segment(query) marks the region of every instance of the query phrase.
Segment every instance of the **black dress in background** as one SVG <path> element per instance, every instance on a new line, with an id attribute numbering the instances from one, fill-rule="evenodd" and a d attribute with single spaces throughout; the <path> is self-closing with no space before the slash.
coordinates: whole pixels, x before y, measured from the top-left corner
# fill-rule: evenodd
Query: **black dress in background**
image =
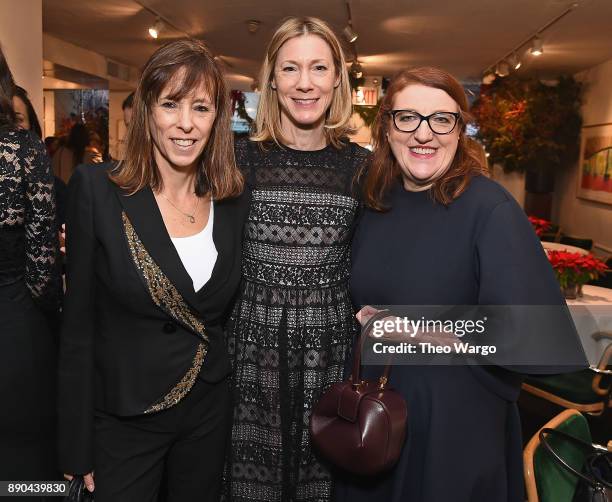
<path id="1" fill-rule="evenodd" d="M 564 300 L 542 247 L 524 213 L 509 194 L 496 183 L 478 175 L 461 196 L 447 207 L 434 202 L 429 192 L 408 192 L 398 182 L 389 195 L 391 210 L 385 213 L 366 210 L 358 226 L 353 245 L 353 262 L 351 276 L 351 293 L 356 305 L 562 305 Z M 522 474 L 521 430 L 516 402 L 520 389 L 521 375 L 498 367 L 458 366 L 395 366 L 391 371 L 391 385 L 402 393 L 408 405 L 408 436 L 398 465 L 386 475 L 373 479 L 340 479 L 336 489 L 336 502 L 524 502 Z M 559 341 L 581 354 L 582 349 L 574 337 Z"/>
<path id="2" fill-rule="evenodd" d="M 339 150 L 330 145 L 320 151 L 301 151 L 270 145 L 263 151 L 258 144 L 241 137 L 236 143 L 237 162 L 253 189 L 251 207 L 245 228 L 242 271 L 243 277 L 228 334 L 234 369 L 233 379 L 234 419 L 227 473 L 227 496 L 231 501 L 325 502 L 331 498 L 331 477 L 328 469 L 312 451 L 308 428 L 310 412 L 324 389 L 342 378 L 345 357 L 355 331 L 354 314 L 349 295 L 350 246 L 358 203 L 352 192 L 352 182 L 356 171 L 367 158 L 368 151 L 355 144 L 348 144 Z"/>
<path id="3" fill-rule="evenodd" d="M 27 131 L 5 130 L 0 133 L 0 400 L 0 480 L 58 480 L 55 449 L 55 413 L 56 345 L 47 321 L 56 315 L 59 306 L 60 278 L 56 262 L 58 250 L 51 166 L 43 144 Z"/>

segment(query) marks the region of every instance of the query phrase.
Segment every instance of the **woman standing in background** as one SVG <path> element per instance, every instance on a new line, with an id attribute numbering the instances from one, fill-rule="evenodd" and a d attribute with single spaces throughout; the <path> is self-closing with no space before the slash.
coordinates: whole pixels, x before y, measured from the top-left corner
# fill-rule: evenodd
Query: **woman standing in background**
<path id="1" fill-rule="evenodd" d="M 55 445 L 55 416 L 56 346 L 48 324 L 49 319 L 56 316 L 59 308 L 60 276 L 57 262 L 58 248 L 51 167 L 42 142 L 28 131 L 18 128 L 12 102 L 16 88 L 4 56 L 0 49 L 0 318 L 2 325 L 0 332 L 0 401 L 2 405 L 0 416 L 0 480 L 57 480 Z M 39 500 L 32 497 L 18 500 Z"/>

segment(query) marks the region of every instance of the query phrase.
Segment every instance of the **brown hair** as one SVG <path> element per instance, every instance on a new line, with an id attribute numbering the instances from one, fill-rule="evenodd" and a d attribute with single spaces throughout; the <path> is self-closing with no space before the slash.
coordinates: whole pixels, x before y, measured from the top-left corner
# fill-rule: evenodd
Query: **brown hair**
<path id="1" fill-rule="evenodd" d="M 379 211 L 388 209 L 383 200 L 391 187 L 401 176 L 401 170 L 392 152 L 386 135 L 391 121 L 389 113 L 392 109 L 394 96 L 410 84 L 418 84 L 443 90 L 456 101 L 460 108 L 461 118 L 458 126 L 461 128 L 457 151 L 450 167 L 433 185 L 432 194 L 435 200 L 447 206 L 464 192 L 473 176 L 487 173 L 486 168 L 481 165 L 473 149 L 468 147 L 468 139 L 465 133 L 465 125 L 471 118 L 468 112 L 468 101 L 462 86 L 452 75 L 441 69 L 429 67 L 402 70 L 393 78 L 381 103 L 372 130 L 372 139 L 374 150 L 370 164 L 359 174 L 363 181 L 363 196 L 367 206 Z"/>
<path id="2" fill-rule="evenodd" d="M 13 108 L 12 99 L 15 93 L 15 84 L 10 70 L 1 48 L 0 49 L 0 127 L 12 127 L 15 123 L 15 114 Z"/>
<path id="3" fill-rule="evenodd" d="M 153 145 L 149 122 L 151 108 L 166 87 L 172 85 L 170 99 L 181 100 L 201 84 L 206 88 L 215 104 L 216 115 L 209 139 L 202 155 L 195 182 L 195 192 L 199 196 L 209 193 L 216 200 L 236 196 L 242 191 L 244 183 L 243 177 L 236 165 L 233 147 L 233 134 L 230 127 L 231 114 L 229 97 L 221 70 L 208 49 L 202 42 L 192 39 L 184 39 L 171 42 L 158 49 L 150 58 L 144 68 L 134 96 L 132 119 L 128 128 L 126 156 L 113 171 L 110 177 L 113 182 L 132 194 L 146 186 L 159 191 L 162 187 L 162 180 L 153 155 Z"/>
<path id="4" fill-rule="evenodd" d="M 292 17 L 285 20 L 275 32 L 267 48 L 260 75 L 259 81 L 261 92 L 258 109 L 251 140 L 260 142 L 273 141 L 279 145 L 286 140 L 282 135 L 280 124 L 280 112 L 277 95 L 271 85 L 276 61 L 280 48 L 289 40 L 296 37 L 310 34 L 318 36 L 326 42 L 330 48 L 333 58 L 336 74 L 340 79 L 338 87 L 334 90 L 332 99 L 325 123 L 324 130 L 327 141 L 337 148 L 342 147 L 342 140 L 351 130 L 349 123 L 352 113 L 352 96 L 345 59 L 340 43 L 331 28 L 322 20 L 312 17 Z"/>

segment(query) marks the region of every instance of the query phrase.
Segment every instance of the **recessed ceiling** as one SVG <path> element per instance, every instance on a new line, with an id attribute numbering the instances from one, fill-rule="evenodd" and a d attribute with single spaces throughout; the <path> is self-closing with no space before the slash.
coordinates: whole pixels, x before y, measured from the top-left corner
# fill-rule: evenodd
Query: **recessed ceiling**
<path id="1" fill-rule="evenodd" d="M 310 15 L 325 19 L 339 34 L 347 21 L 346 0 L 235 0 L 213 1 L 191 0 L 150 0 L 139 2 L 126 0 L 44 0 L 43 5 L 43 28 L 46 33 L 129 65 L 140 67 L 160 44 L 171 39 L 188 35 L 203 39 L 224 62 L 232 84 L 246 89 L 256 76 L 269 38 L 280 21 L 288 15 Z M 405 66 L 432 65 L 444 67 L 466 82 L 479 80 L 483 71 L 565 10 L 574 2 L 566 0 L 351 0 L 354 30 L 359 34 L 356 47 L 366 75 L 390 75 Z M 612 0 L 581 0 L 575 9 L 541 35 L 544 45 L 544 55 L 538 58 L 524 54 L 528 45 L 519 54 L 524 61 L 519 73 L 550 77 L 565 73 L 576 73 L 612 58 Z M 156 21 L 154 12 L 159 13 L 169 24 L 158 40 L 149 39 L 146 29 Z M 262 21 L 259 30 L 255 34 L 249 33 L 247 22 L 250 18 Z"/>

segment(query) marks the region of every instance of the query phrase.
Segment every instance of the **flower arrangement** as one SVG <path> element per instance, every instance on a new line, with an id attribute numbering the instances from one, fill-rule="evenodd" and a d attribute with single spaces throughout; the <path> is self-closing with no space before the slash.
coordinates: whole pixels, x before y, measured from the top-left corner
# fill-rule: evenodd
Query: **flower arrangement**
<path id="1" fill-rule="evenodd" d="M 551 250 L 547 254 L 556 276 L 562 289 L 565 289 L 576 285 L 579 286 L 597 278 L 608 271 L 605 263 L 591 254 L 585 255 L 578 253 Z"/>
<path id="2" fill-rule="evenodd" d="M 231 106 L 231 110 L 236 113 L 241 119 L 246 120 L 249 125 L 252 125 L 253 120 L 248 114 L 246 110 L 245 104 L 246 98 L 243 92 L 236 90 L 232 90 L 230 93 Z"/>
<path id="3" fill-rule="evenodd" d="M 572 77 L 561 77 L 556 85 L 550 86 L 535 78 L 523 79 L 516 77 L 497 79 L 490 85 L 482 85 L 479 95 L 470 110 L 479 128 L 478 135 L 490 155 L 489 160 L 490 164 L 500 164 L 506 172 L 552 167 L 556 168 L 570 166 L 578 156 L 581 121 L 581 84 Z"/>
<path id="4" fill-rule="evenodd" d="M 541 237 L 543 233 L 544 233 L 550 229 L 552 224 L 547 220 L 531 216 L 528 216 L 528 220 L 532 225 L 537 236 Z"/>

